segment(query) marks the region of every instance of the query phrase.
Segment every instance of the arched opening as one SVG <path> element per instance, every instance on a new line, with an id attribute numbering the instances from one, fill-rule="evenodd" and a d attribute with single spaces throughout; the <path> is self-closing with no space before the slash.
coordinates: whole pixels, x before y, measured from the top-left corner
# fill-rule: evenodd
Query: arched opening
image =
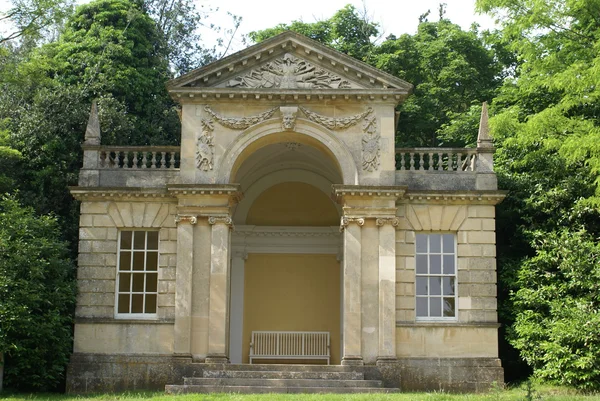
<path id="1" fill-rule="evenodd" d="M 341 270 L 338 258 L 340 251 L 339 222 L 342 210 L 331 198 L 331 185 L 343 182 L 343 173 L 332 153 L 314 145 L 315 140 L 305 135 L 294 134 L 285 141 L 264 141 L 261 146 L 251 146 L 252 152 L 244 151 L 240 153 L 241 161 L 231 162 L 234 170 L 231 181 L 241 184 L 244 195 L 233 214 L 236 229 L 232 241 L 231 309 L 230 332 L 230 358 L 232 363 L 248 363 L 250 338 L 254 331 L 328 332 L 330 336 L 331 364 L 340 364 L 341 353 Z M 282 358 L 256 361 L 262 363 L 323 363 L 319 360 Z"/>

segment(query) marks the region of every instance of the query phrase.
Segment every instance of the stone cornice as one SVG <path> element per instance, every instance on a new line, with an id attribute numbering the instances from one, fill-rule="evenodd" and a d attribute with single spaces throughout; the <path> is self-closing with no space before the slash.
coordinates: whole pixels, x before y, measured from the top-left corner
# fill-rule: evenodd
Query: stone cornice
<path id="1" fill-rule="evenodd" d="M 506 196 L 508 191 L 495 190 L 469 191 L 421 191 L 413 190 L 411 191 L 407 191 L 403 198 L 404 201 L 408 200 L 410 204 L 421 203 L 429 204 L 434 203 L 446 203 L 450 202 L 455 203 L 484 204 L 488 204 L 495 205 L 501 202 Z"/>
<path id="2" fill-rule="evenodd" d="M 421 321 L 416 322 L 410 321 L 411 322 L 400 321 L 396 321 L 396 327 L 424 328 L 450 328 L 454 327 L 467 328 L 491 328 L 496 329 L 502 326 L 500 323 L 490 322 L 474 322 L 470 323 L 466 322 L 454 322 L 432 321 L 425 322 Z"/>
<path id="3" fill-rule="evenodd" d="M 174 324 L 174 319 L 119 319 L 103 317 L 76 317 L 74 320 L 75 324 L 116 324 L 139 325 L 147 325 L 166 324 L 170 325 Z"/>
<path id="4" fill-rule="evenodd" d="M 223 102 L 232 101 L 242 102 L 257 101 L 263 102 L 268 101 L 291 102 L 319 102 L 325 100 L 330 101 L 377 102 L 396 104 L 406 98 L 407 94 L 398 90 L 384 89 L 346 89 L 342 90 L 324 89 L 299 90 L 281 89 L 266 89 L 262 88 L 252 89 L 212 88 L 185 87 L 170 90 L 172 98 L 181 103 L 209 103 L 213 101 Z"/>
<path id="5" fill-rule="evenodd" d="M 257 237 L 339 237 L 339 232 L 337 231 L 337 227 L 290 227 L 265 226 L 242 225 L 236 227 L 234 236 Z"/>
<path id="6" fill-rule="evenodd" d="M 350 185 L 333 185 L 334 193 L 338 199 L 343 196 L 364 197 L 368 197 L 401 198 L 407 190 L 407 186 L 372 186 Z"/>
<path id="7" fill-rule="evenodd" d="M 227 196 L 232 198 L 237 201 L 241 200 L 242 195 L 239 184 L 178 184 L 168 186 L 167 192 L 173 196 L 180 197 L 188 197 L 201 195 L 220 196 Z"/>
<path id="8" fill-rule="evenodd" d="M 73 197 L 80 201 L 127 200 L 150 202 L 173 202 L 177 200 L 164 189 L 153 188 L 131 187 L 126 188 L 120 187 L 96 187 L 92 188 L 88 187 L 71 186 L 69 189 Z"/>

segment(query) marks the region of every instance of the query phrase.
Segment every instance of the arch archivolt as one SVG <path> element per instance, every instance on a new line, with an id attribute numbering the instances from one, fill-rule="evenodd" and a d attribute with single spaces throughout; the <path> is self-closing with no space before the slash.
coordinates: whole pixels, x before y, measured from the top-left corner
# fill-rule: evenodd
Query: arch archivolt
<path id="1" fill-rule="evenodd" d="M 271 119 L 255 125 L 242 132 L 229 146 L 222 155 L 220 164 L 216 177 L 216 183 L 228 183 L 235 179 L 237 171 L 244 161 L 257 150 L 267 145 L 285 142 L 296 142 L 316 148 L 333 161 L 341 173 L 343 184 L 350 185 L 358 184 L 358 171 L 354 158 L 344 143 L 332 132 L 308 120 L 298 118 L 293 131 L 282 131 L 280 119 Z"/>

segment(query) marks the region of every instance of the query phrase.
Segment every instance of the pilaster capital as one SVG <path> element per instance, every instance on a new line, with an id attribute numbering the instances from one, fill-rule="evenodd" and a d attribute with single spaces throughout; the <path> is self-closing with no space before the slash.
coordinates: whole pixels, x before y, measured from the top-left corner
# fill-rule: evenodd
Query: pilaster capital
<path id="1" fill-rule="evenodd" d="M 381 227 L 385 225 L 385 224 L 389 224 L 393 226 L 394 227 L 398 227 L 401 220 L 397 217 L 393 217 L 391 218 L 376 218 L 376 226 Z"/>
<path id="2" fill-rule="evenodd" d="M 343 216 L 341 217 L 340 228 L 340 232 L 344 230 L 350 223 L 354 223 L 358 225 L 359 226 L 363 226 L 365 222 L 365 218 L 361 217 L 355 217 Z"/>
<path id="3" fill-rule="evenodd" d="M 175 218 L 175 223 L 177 224 L 182 223 L 186 223 L 186 222 L 194 226 L 197 222 L 197 216 L 195 215 L 185 215 L 177 214 Z"/>
<path id="4" fill-rule="evenodd" d="M 208 219 L 208 224 L 210 225 L 223 224 L 229 226 L 231 229 L 233 226 L 233 222 L 230 216 L 209 216 Z"/>

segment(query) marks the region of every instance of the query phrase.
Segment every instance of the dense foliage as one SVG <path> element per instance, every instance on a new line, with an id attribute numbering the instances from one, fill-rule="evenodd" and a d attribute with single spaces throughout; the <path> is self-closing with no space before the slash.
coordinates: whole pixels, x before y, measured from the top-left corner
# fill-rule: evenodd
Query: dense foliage
<path id="1" fill-rule="evenodd" d="M 39 216 L 30 208 L 24 208 L 12 197 L 0 197 L 0 283 L 0 352 L 5 355 L 5 386 L 29 390 L 51 390 L 62 378 L 71 348 L 71 322 L 75 302 L 74 267 L 69 255 L 67 244 L 59 239 L 61 234 L 55 217 Z"/>

